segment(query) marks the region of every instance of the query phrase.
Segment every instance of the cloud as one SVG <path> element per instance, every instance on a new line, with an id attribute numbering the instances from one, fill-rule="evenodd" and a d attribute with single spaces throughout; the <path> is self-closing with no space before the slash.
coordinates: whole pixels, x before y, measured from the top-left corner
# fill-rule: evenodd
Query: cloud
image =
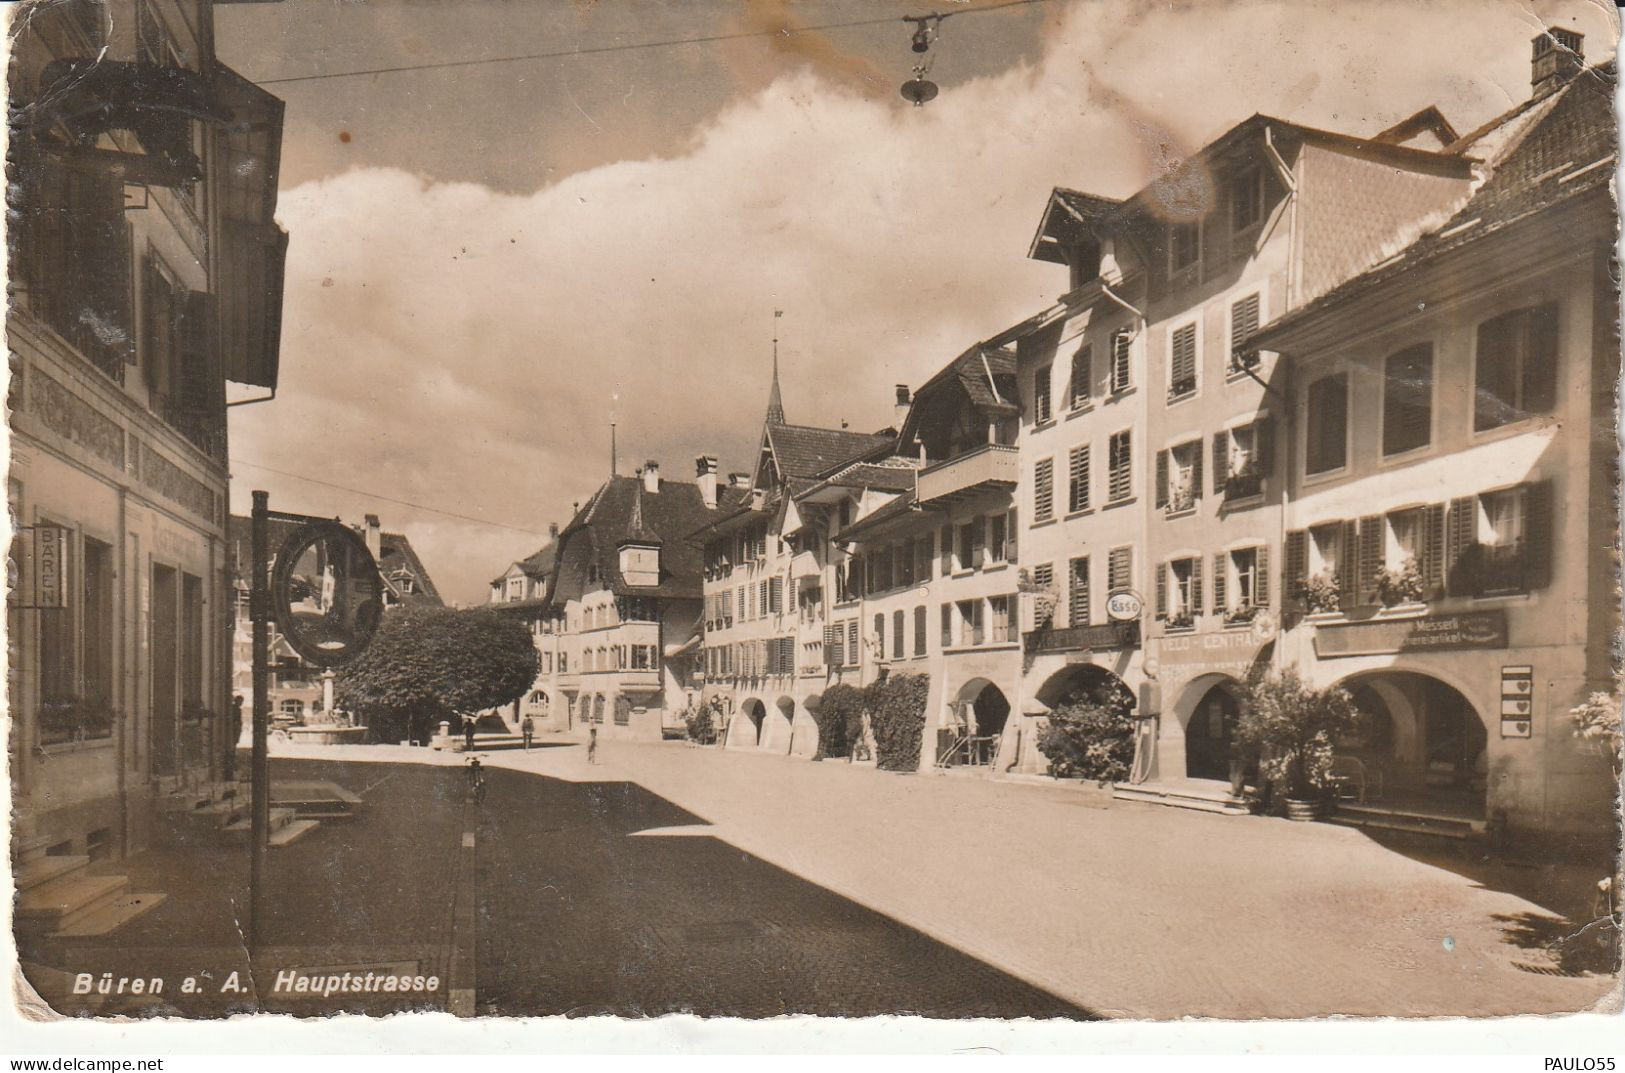
<path id="1" fill-rule="evenodd" d="M 1118 0 L 1064 9 L 1035 63 L 955 86 L 926 109 L 871 94 L 851 68 L 824 54 L 718 112 L 679 156 L 598 166 L 518 196 L 471 184 L 431 184 L 400 170 L 362 169 L 283 192 L 279 215 L 291 233 L 280 393 L 275 403 L 233 411 L 233 456 L 401 500 L 532 529 L 538 536 L 477 526 L 243 468 L 235 484 L 239 510 L 249 487 L 269 483 L 283 509 L 383 515 L 387 528 L 407 530 L 446 595 L 471 601 L 510 560 L 526 553 L 608 474 L 608 421 L 618 421 L 622 473 L 649 457 L 685 480 L 695 454 L 721 453 L 726 468 L 749 468 L 768 389 L 773 309 L 786 310 L 780 325 L 785 405 L 792 421 L 874 428 L 890 422 L 891 384 L 917 384 L 966 346 L 1045 306 L 1065 284 L 1057 267 L 1029 262 L 1024 255 L 1049 189 L 1058 183 L 1123 197 L 1253 111 L 1370 133 L 1435 100 L 1463 130 L 1527 94 L 1528 10 L 1518 3 L 1488 14 L 1481 4 L 1366 4 L 1306 11 L 1301 3 L 1186 4 L 1154 9 Z M 1594 58 L 1612 39 L 1608 11 L 1577 2 Z M 974 19 L 949 21 L 940 63 L 974 40 Z"/>

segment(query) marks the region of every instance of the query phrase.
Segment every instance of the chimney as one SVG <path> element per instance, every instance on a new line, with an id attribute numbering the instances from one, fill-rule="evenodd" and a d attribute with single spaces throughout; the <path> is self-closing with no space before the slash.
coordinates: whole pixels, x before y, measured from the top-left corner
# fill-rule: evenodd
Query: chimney
<path id="1" fill-rule="evenodd" d="M 1574 30 L 1552 27 L 1534 38 L 1532 45 L 1532 99 L 1541 99 L 1560 89 L 1575 77 L 1584 68 L 1583 49 L 1583 34 Z"/>
<path id="2" fill-rule="evenodd" d="M 696 478 L 705 506 L 709 509 L 713 509 L 717 506 L 718 460 L 715 456 L 699 456 L 695 459 L 696 471 Z"/>
<path id="3" fill-rule="evenodd" d="M 557 522 L 550 522 L 548 527 L 549 537 L 552 540 L 556 540 L 559 534 L 560 527 Z"/>
<path id="4" fill-rule="evenodd" d="M 366 514 L 365 519 L 365 543 L 375 562 L 381 559 L 381 525 L 379 517 L 374 514 Z"/>
<path id="5" fill-rule="evenodd" d="M 660 492 L 659 462 L 655 460 L 647 460 L 641 472 L 644 486 L 644 491 L 651 494 Z"/>
<path id="6" fill-rule="evenodd" d="M 901 430 L 904 426 L 911 403 L 910 388 L 905 384 L 897 384 L 895 390 L 894 424 L 896 429 Z"/>
<path id="7" fill-rule="evenodd" d="M 729 474 L 729 486 L 735 488 L 743 488 L 748 486 L 750 477 L 749 473 L 739 472 L 733 472 Z"/>

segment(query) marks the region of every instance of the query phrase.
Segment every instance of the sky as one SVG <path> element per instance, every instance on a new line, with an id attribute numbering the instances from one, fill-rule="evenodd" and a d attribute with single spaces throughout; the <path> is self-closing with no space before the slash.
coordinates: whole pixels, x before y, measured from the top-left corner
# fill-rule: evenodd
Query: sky
<path id="1" fill-rule="evenodd" d="M 287 101 L 278 220 L 290 232 L 279 388 L 274 402 L 232 409 L 233 509 L 245 513 L 252 489 L 268 489 L 273 508 L 359 520 L 367 512 L 409 536 L 448 602 L 484 601 L 487 582 L 539 546 L 610 473 L 609 424 L 616 423 L 621 474 L 653 458 L 667 477 L 691 480 L 695 455 L 720 455 L 724 471 L 748 470 L 760 438 L 776 328 L 788 420 L 872 430 L 891 423 L 894 384 L 918 385 L 965 348 L 1049 305 L 1066 287 L 1064 269 L 1025 257 L 1050 191 L 1057 184 L 1123 198 L 1254 112 L 1357 134 L 1373 134 L 1432 102 L 1463 132 L 1529 96 L 1529 41 L 1543 23 L 1582 30 L 1589 62 L 1611 58 L 1619 35 L 1614 5 L 1590 0 L 1363 0 L 1359 5 L 1261 0 L 1053 0 L 1008 7 L 935 0 L 949 16 L 930 55 L 938 99 L 914 109 L 897 92 L 916 60 L 902 16 L 934 10 L 882 0 L 670 0 L 286 0 L 215 8 L 219 58 Z M 577 50 L 585 55 L 298 81 L 301 76 Z M 727 40 L 606 52 L 587 50 L 700 37 Z M 789 33 L 783 29 L 877 19 L 885 24 Z"/>

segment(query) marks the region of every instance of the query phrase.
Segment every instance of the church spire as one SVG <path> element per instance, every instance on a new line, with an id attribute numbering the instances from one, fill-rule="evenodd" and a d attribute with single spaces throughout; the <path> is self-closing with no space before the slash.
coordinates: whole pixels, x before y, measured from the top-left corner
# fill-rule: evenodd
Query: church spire
<path id="1" fill-rule="evenodd" d="M 777 320 L 783 316 L 783 310 L 774 310 L 775 321 L 773 339 L 773 361 L 772 382 L 767 411 L 767 423 L 777 425 L 787 424 L 785 417 L 779 380 L 778 359 L 778 341 Z"/>

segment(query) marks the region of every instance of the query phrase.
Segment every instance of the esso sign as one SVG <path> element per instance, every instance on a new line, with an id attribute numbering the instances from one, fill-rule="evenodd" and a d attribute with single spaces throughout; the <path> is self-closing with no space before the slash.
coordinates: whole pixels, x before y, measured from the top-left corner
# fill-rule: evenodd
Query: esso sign
<path id="1" fill-rule="evenodd" d="M 1140 620 L 1143 612 L 1143 600 L 1138 594 L 1130 591 L 1122 591 L 1109 594 L 1106 603 L 1106 611 L 1109 618 L 1119 622 Z"/>

